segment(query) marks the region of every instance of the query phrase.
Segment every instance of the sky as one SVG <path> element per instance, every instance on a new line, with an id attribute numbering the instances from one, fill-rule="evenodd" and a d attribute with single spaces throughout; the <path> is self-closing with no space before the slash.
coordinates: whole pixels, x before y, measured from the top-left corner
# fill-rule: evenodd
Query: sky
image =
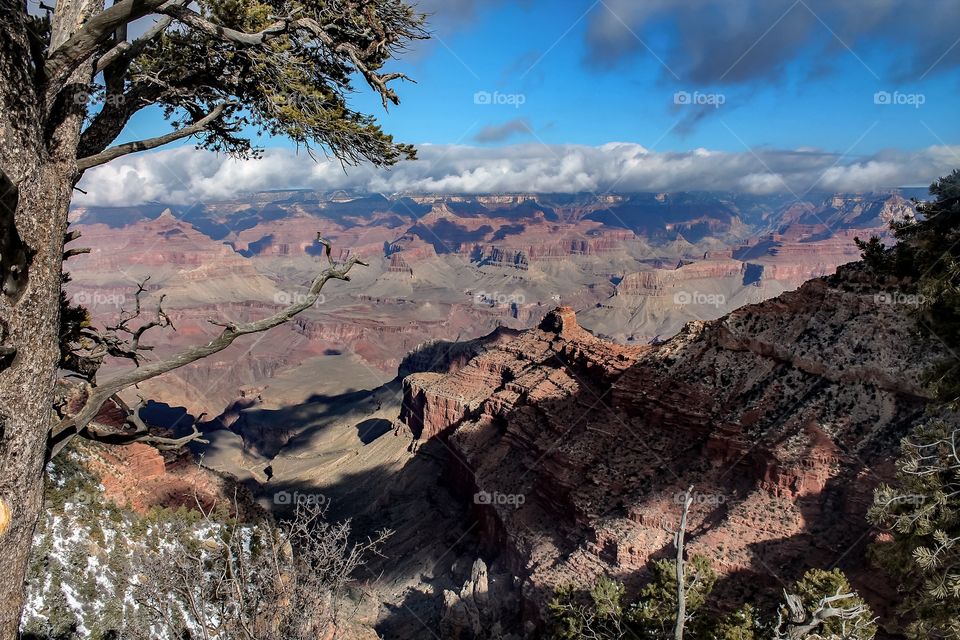
<path id="1" fill-rule="evenodd" d="M 361 88 L 352 100 L 355 107 L 373 114 L 396 139 L 418 145 L 421 159 L 386 172 L 360 166 L 344 173 L 337 163 L 315 163 L 282 138 L 256 140 L 267 152 L 264 161 L 239 162 L 193 149 L 191 145 L 128 157 L 87 173 L 81 186 L 90 193 L 77 204 L 129 204 L 163 198 L 187 202 L 230 195 L 232 191 L 287 187 L 344 188 L 373 191 L 651 191 L 709 188 L 762 193 L 868 189 L 924 185 L 960 164 L 960 118 L 956 118 L 956 94 L 960 86 L 960 3 L 950 0 L 524 0 L 421 0 L 418 7 L 429 14 L 430 40 L 419 43 L 392 66 L 417 81 L 396 86 L 402 103 L 386 112 L 371 91 Z M 170 129 L 156 110 L 148 110 L 134 117 L 121 141 L 158 135 Z"/>

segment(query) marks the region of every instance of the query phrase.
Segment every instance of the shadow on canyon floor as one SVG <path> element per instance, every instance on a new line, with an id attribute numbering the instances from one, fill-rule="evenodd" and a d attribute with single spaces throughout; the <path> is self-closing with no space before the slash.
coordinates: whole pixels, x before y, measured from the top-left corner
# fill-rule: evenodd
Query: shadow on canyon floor
<path id="1" fill-rule="evenodd" d="M 378 438 L 388 433 L 393 429 L 393 425 L 390 420 L 379 418 L 372 418 L 364 420 L 356 425 L 358 437 L 363 444 L 370 444 Z"/>
<path id="2" fill-rule="evenodd" d="M 377 631 L 385 638 L 414 638 L 431 637 L 424 628 L 437 632 L 443 612 L 443 590 L 459 591 L 469 574 L 479 543 L 476 528 L 470 526 L 465 505 L 448 491 L 441 480 L 445 465 L 446 452 L 441 442 L 426 443 L 399 468 L 383 466 L 357 473 L 345 473 L 336 480 L 321 487 L 307 486 L 298 481 L 271 482 L 256 488 L 261 495 L 272 495 L 276 514 L 289 514 L 297 501 L 313 501 L 327 506 L 327 518 L 331 521 L 350 520 L 354 539 L 363 540 L 385 529 L 393 531 L 378 555 L 370 557 L 370 562 L 356 573 L 363 593 L 375 593 L 377 604 L 382 605 L 379 614 L 367 612 L 376 622 Z"/>

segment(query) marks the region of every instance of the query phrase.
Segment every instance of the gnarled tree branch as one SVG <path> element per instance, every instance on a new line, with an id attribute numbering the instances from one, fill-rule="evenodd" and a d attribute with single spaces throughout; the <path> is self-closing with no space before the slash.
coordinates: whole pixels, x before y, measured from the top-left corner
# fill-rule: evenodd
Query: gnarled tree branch
<path id="1" fill-rule="evenodd" d="M 276 20 L 265 28 L 257 32 L 245 32 L 213 23 L 194 11 L 178 4 L 172 4 L 163 7 L 160 12 L 175 19 L 184 24 L 219 39 L 245 46 L 256 46 L 264 43 L 269 39 L 290 31 L 298 22 L 291 17 Z"/>
<path id="2" fill-rule="evenodd" d="M 79 173 L 88 169 L 108 162 L 124 155 L 141 151 L 152 149 L 195 134 L 204 130 L 212 123 L 219 118 L 232 103 L 227 101 L 218 104 L 206 115 L 192 124 L 167 134 L 143 140 L 122 144 L 111 147 L 99 153 L 77 160 L 77 169 Z"/>
<path id="3" fill-rule="evenodd" d="M 103 427 L 95 422 L 90 423 L 84 431 L 82 436 L 88 439 L 108 444 L 121 445 L 136 443 L 144 443 L 161 450 L 177 450 L 192 442 L 208 444 L 209 442 L 197 428 L 195 422 L 191 426 L 191 433 L 178 438 L 162 436 L 152 433 L 147 425 L 143 420 L 140 413 L 146 402 L 141 395 L 138 405 L 131 410 L 120 397 L 115 395 L 109 398 L 125 415 L 125 422 L 133 427 L 132 431 L 124 431 Z"/>
<path id="4" fill-rule="evenodd" d="M 80 64 L 94 54 L 97 50 L 118 28 L 154 12 L 170 0 L 120 0 L 110 7 L 94 15 L 66 41 L 49 54 L 43 69 L 47 90 L 48 104 L 53 103 L 49 98 L 59 92 L 63 84 Z"/>
<path id="5" fill-rule="evenodd" d="M 120 61 L 128 61 L 135 57 L 150 42 L 156 38 L 173 22 L 173 16 L 161 16 L 150 28 L 137 38 L 131 41 L 125 40 L 116 44 L 98 59 L 95 69 L 95 73 L 100 73 L 110 66 Z M 182 6 L 188 4 L 189 0 L 174 0 L 173 5 Z"/>
<path id="6" fill-rule="evenodd" d="M 174 18 L 186 25 L 214 37 L 244 46 L 258 46 L 280 35 L 301 32 L 321 42 L 334 52 L 348 57 L 370 86 L 377 91 L 385 109 L 389 103 L 399 104 L 399 98 L 394 90 L 388 86 L 389 82 L 399 79 L 413 81 L 403 73 L 390 73 L 382 74 L 370 68 L 366 61 L 377 52 L 377 47 L 385 47 L 384 43 L 376 41 L 372 42 L 369 48 L 364 50 L 349 42 L 338 42 L 328 32 L 326 28 L 314 19 L 305 17 L 297 18 L 295 14 L 277 19 L 259 32 L 245 32 L 213 23 L 194 11 L 178 4 L 168 4 L 157 11 Z"/>
<path id="7" fill-rule="evenodd" d="M 319 297 L 322 288 L 330 279 L 349 280 L 349 271 L 357 264 L 368 265 L 355 255 L 339 266 L 328 255 L 330 266 L 315 277 L 308 292 L 302 301 L 290 305 L 275 314 L 257 321 L 245 323 L 213 323 L 224 327 L 220 334 L 207 344 L 191 347 L 166 360 L 152 363 L 117 375 L 91 388 L 88 397 L 80 410 L 60 421 L 51 431 L 50 446 L 50 457 L 56 456 L 72 438 L 85 430 L 107 400 L 127 388 L 212 355 L 227 348 L 240 336 L 262 332 L 285 323 L 314 304 Z"/>
<path id="8" fill-rule="evenodd" d="M 856 593 L 838 593 L 821 598 L 813 612 L 807 612 L 802 601 L 798 596 L 784 592 L 785 601 L 789 617 L 787 621 L 781 619 L 775 632 L 775 639 L 780 640 L 803 640 L 830 619 L 850 620 L 855 622 L 855 629 L 865 625 L 862 619 L 869 610 L 863 603 L 845 607 L 835 605 L 836 603 L 856 598 Z M 856 637 L 852 633 L 844 637 Z"/>

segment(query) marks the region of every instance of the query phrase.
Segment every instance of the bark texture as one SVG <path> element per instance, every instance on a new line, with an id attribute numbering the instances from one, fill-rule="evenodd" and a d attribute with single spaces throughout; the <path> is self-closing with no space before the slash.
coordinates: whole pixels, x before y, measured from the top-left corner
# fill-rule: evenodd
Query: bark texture
<path id="1" fill-rule="evenodd" d="M 3 288 L 0 297 L 0 336 L 6 356 L 0 360 L 0 500 L 9 514 L 9 521 L 0 535 L 0 551 L 4 579 L 0 580 L 0 639 L 16 638 L 23 602 L 23 579 L 29 557 L 33 533 L 42 505 L 43 478 L 56 370 L 59 357 L 59 300 L 64 237 L 67 225 L 67 215 L 75 172 L 75 155 L 83 115 L 67 90 L 57 105 L 47 105 L 37 90 L 36 67 L 25 17 L 18 3 L 0 0 L 0 20 L 5 32 L 0 41 L 0 171 L 3 175 L 0 212 Z M 63 41 L 89 12 L 98 8 L 88 0 L 63 0 L 53 25 L 53 39 Z M 76 90 L 85 89 L 84 69 L 78 69 L 70 79 L 81 78 Z M 57 111 L 52 121 L 43 116 L 48 111 Z M 44 122 L 57 124 L 45 129 Z"/>

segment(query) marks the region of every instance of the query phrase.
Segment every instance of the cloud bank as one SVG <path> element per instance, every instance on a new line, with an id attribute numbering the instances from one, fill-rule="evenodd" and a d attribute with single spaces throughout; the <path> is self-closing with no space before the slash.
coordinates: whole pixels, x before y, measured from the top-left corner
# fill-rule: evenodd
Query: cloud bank
<path id="1" fill-rule="evenodd" d="M 338 161 L 315 161 L 287 150 L 268 150 L 261 161 L 240 161 L 187 146 L 128 156 L 87 172 L 79 185 L 87 194 L 75 193 L 75 206 L 124 206 L 155 202 L 186 204 L 229 199 L 245 192 L 287 188 L 344 189 L 391 194 L 400 192 L 455 193 L 524 192 L 551 193 L 710 190 L 739 191 L 757 194 L 786 193 L 801 196 L 808 191 L 863 191 L 900 186 L 924 186 L 960 165 L 960 146 L 934 146 L 914 151 L 885 151 L 866 157 L 847 158 L 816 150 L 762 150 L 733 153 L 701 149 L 680 153 L 656 153 L 634 143 L 612 143 L 599 146 L 525 144 L 493 148 L 452 145 L 420 145 L 418 160 L 399 164 L 388 171 L 367 166 L 342 168 Z"/>

